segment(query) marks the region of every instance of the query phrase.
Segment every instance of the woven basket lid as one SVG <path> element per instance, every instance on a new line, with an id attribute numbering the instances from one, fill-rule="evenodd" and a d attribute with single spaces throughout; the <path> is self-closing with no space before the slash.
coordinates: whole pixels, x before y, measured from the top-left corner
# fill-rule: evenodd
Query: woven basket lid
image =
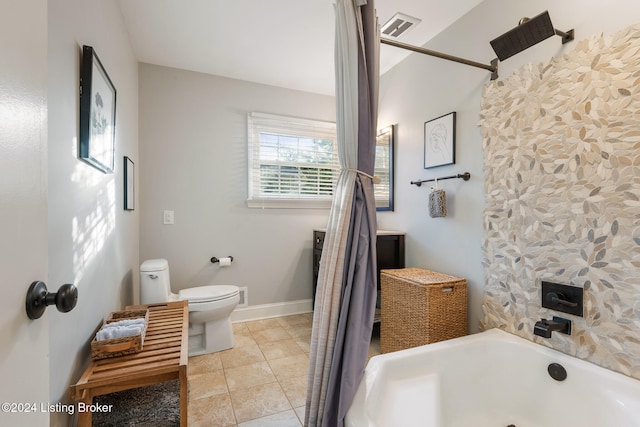
<path id="1" fill-rule="evenodd" d="M 422 285 L 430 285 L 453 284 L 460 282 L 466 282 L 466 279 L 442 273 L 421 268 L 405 268 L 401 269 L 385 269 L 381 270 L 381 274 L 384 274 L 395 277 Z"/>

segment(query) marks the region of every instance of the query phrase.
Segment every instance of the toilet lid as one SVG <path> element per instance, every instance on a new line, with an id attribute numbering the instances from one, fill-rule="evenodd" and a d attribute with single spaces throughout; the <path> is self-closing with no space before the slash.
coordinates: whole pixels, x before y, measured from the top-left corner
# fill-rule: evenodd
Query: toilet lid
<path id="1" fill-rule="evenodd" d="M 214 285 L 210 286 L 203 286 L 185 289 L 179 291 L 179 300 L 187 300 L 190 302 L 208 302 L 220 300 L 235 296 L 239 293 L 239 289 L 237 286 L 223 285 Z"/>
<path id="2" fill-rule="evenodd" d="M 140 267 L 140 272 L 151 272 L 160 271 L 164 270 L 168 268 L 168 261 L 165 259 L 151 259 L 144 261 Z"/>

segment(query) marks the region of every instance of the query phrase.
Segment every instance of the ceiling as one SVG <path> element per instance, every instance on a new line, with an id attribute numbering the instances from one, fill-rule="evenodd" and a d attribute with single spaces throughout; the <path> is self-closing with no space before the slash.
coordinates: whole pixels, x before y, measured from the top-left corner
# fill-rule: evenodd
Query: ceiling
<path id="1" fill-rule="evenodd" d="M 334 19 L 333 0 L 118 0 L 136 57 L 142 62 L 194 71 L 316 93 L 333 95 L 334 91 Z M 381 27 L 397 12 L 418 18 L 423 21 L 397 40 L 420 47 L 483 0 L 376 0 L 376 7 Z M 407 56 L 410 52 L 382 44 L 380 62 L 381 74 L 387 71 Z"/>

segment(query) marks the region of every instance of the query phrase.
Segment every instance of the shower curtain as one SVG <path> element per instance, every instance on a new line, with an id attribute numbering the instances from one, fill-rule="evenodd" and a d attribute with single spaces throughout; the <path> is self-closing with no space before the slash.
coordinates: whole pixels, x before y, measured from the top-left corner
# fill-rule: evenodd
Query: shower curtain
<path id="1" fill-rule="evenodd" d="M 379 69 L 379 30 L 373 0 L 336 0 L 336 33 L 335 48 L 337 131 L 341 170 L 328 222 L 319 273 L 311 341 L 305 421 L 305 426 L 341 427 L 362 376 L 366 362 L 373 323 L 376 298 L 376 212 L 372 176 L 374 171 Z"/>

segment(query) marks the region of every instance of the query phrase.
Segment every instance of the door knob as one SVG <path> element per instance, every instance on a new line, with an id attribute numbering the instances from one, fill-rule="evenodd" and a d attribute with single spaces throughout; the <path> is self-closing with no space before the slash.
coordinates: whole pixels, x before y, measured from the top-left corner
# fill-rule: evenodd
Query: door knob
<path id="1" fill-rule="evenodd" d="M 26 310 L 27 314 L 30 319 L 37 319 L 41 317 L 47 306 L 55 304 L 57 308 L 60 312 L 69 312 L 76 306 L 78 295 L 78 289 L 72 284 L 65 284 L 59 288 L 58 292 L 54 293 L 48 292 L 45 282 L 39 281 L 33 281 L 28 290 L 26 300 Z"/>

